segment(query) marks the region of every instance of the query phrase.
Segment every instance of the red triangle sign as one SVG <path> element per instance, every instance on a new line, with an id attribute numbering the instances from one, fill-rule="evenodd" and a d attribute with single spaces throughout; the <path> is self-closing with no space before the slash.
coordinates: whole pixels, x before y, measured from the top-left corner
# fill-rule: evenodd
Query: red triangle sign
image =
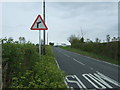
<path id="1" fill-rule="evenodd" d="M 48 30 L 48 29 L 41 16 L 39 14 L 36 19 L 30 29 L 33 30 Z"/>

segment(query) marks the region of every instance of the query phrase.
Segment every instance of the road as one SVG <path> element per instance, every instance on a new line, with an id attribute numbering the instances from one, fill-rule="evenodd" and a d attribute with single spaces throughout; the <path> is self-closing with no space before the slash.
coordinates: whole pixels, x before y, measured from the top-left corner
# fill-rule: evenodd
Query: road
<path id="1" fill-rule="evenodd" d="M 85 56 L 72 52 L 62 49 L 58 47 L 53 47 L 53 51 L 55 54 L 58 67 L 66 73 L 68 75 L 65 77 L 65 81 L 68 86 L 68 88 L 73 88 L 73 89 L 77 88 L 86 89 L 92 89 L 96 88 L 97 89 L 102 89 L 100 88 L 104 89 L 109 88 L 113 89 L 118 88 L 116 89 L 120 88 L 119 78 L 118 79 L 119 74 L 118 71 L 120 68 L 119 66 L 115 65 L 105 62 L 98 60 Z"/>

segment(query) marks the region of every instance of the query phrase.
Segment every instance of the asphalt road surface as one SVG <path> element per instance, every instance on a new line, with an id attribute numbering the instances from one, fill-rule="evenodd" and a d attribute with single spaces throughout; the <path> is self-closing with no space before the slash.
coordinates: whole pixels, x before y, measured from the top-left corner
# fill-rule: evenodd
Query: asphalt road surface
<path id="1" fill-rule="evenodd" d="M 57 64 L 60 69 L 64 71 L 67 75 L 65 78 L 65 83 L 67 84 L 68 88 L 77 89 L 75 88 L 88 89 L 116 89 L 120 88 L 119 77 L 119 72 L 118 74 L 120 67 L 116 65 L 115 65 L 102 61 L 98 60 L 85 56 L 72 52 L 62 49 L 58 47 L 53 47 L 53 52 L 55 53 L 56 59 Z"/>

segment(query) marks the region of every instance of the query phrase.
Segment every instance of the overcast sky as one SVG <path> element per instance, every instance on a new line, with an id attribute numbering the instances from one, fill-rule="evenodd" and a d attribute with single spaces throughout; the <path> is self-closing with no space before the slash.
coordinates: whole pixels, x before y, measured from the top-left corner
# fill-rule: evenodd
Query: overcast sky
<path id="1" fill-rule="evenodd" d="M 95 38 L 98 38 L 102 40 L 102 41 L 106 39 L 106 35 L 109 34 L 111 37 L 118 36 L 118 3 L 116 2 L 47 2 L 46 5 L 46 24 L 48 28 L 48 34 L 49 42 L 62 43 L 70 44 L 69 43 L 67 40 L 68 37 L 72 34 L 81 35 L 81 28 L 84 34 L 84 37 L 86 39 L 88 38 L 95 42 Z M 38 40 L 39 31 L 35 30 L 30 30 L 30 28 L 34 21 L 38 15 L 39 13 L 42 17 L 42 3 L 40 2 L 32 3 L 34 2 L 27 3 L 29 2 L 22 2 L 24 3 L 16 2 L 7 2 L 2 4 L 2 25 L 3 29 L 2 33 L 2 37 L 13 37 L 16 41 L 21 36 L 26 38 L 27 42 L 28 40 L 34 43 L 38 43 L 39 38 Z M 42 33 L 44 32 L 42 31 L 41 31 Z"/>

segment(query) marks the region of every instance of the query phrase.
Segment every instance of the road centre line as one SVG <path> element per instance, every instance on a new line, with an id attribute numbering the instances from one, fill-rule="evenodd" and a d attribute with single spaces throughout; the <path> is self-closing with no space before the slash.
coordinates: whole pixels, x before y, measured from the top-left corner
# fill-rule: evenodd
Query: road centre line
<path id="1" fill-rule="evenodd" d="M 83 63 L 79 61 L 74 58 L 72 59 L 80 64 L 84 65 L 86 64 L 83 64 Z"/>
<path id="2" fill-rule="evenodd" d="M 83 63 L 79 61 L 74 58 L 72 59 L 80 64 L 84 65 L 86 64 L 83 64 Z M 69 55 L 65 54 L 64 53 L 65 56 L 70 57 Z"/>
<path id="3" fill-rule="evenodd" d="M 70 57 L 69 55 L 65 54 L 64 53 L 65 56 Z"/>
<path id="4" fill-rule="evenodd" d="M 90 67 L 91 70 L 94 70 L 92 69 L 94 68 Z"/>

